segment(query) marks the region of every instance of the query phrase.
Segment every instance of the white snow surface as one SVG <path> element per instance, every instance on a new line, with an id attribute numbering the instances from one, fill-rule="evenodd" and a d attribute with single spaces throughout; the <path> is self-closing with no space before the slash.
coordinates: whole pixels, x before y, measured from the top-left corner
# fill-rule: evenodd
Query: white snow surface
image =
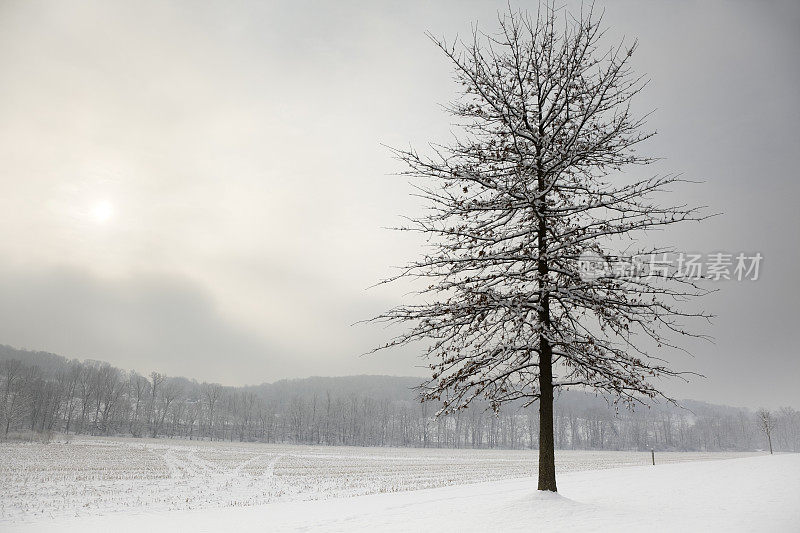
<path id="1" fill-rule="evenodd" d="M 535 451 L 367 449 L 129 440 L 87 439 L 64 445 L 0 444 L 0 531 L 12 531 L 437 531 L 800 531 L 800 453 L 717 460 L 732 454 L 656 454 L 657 466 L 643 465 L 650 453 L 561 451 L 558 458 L 559 494 L 536 492 L 535 474 Z"/>

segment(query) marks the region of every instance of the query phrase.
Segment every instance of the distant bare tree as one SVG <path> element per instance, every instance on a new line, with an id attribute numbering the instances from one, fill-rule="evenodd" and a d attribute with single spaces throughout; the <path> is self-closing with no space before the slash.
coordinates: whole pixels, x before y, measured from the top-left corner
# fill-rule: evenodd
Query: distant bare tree
<path id="1" fill-rule="evenodd" d="M 608 248 L 621 242 L 630 254 L 650 255 L 668 251 L 658 248 L 629 246 L 632 236 L 682 221 L 703 219 L 697 209 L 657 204 L 651 197 L 682 180 L 672 175 L 631 180 L 619 178 L 621 169 L 653 161 L 636 150 L 652 134 L 643 130 L 643 121 L 631 112 L 631 102 L 644 85 L 644 79 L 633 74 L 629 63 L 637 43 L 602 48 L 603 28 L 590 9 L 574 17 L 543 4 L 535 16 L 512 11 L 500 18 L 500 32 L 490 35 L 476 31 L 469 42 L 434 41 L 452 63 L 463 96 L 448 109 L 462 127 L 461 134 L 448 146 L 434 145 L 427 157 L 412 149 L 395 151 L 430 210 L 403 229 L 423 233 L 433 250 L 390 281 L 406 277 L 421 281 L 423 303 L 397 307 L 378 317 L 378 321 L 409 323 L 411 328 L 377 349 L 419 342 L 426 343 L 432 377 L 426 385 L 426 399 L 443 401 L 440 416 L 462 409 L 476 398 L 485 398 L 494 409 L 514 400 L 539 401 L 539 490 L 556 491 L 553 397 L 555 388 L 576 387 L 599 389 L 630 405 L 664 396 L 653 384 L 658 378 L 681 375 L 650 354 L 653 348 L 673 347 L 671 334 L 690 335 L 680 319 L 703 315 L 682 310 L 675 304 L 705 292 L 691 281 L 671 274 L 665 279 L 604 275 L 591 280 L 582 278 L 579 259 L 587 250 L 601 258 L 609 256 Z M 604 422 L 596 427 L 598 443 L 605 439 Z M 493 438 L 504 438 L 497 426 Z"/>
<path id="2" fill-rule="evenodd" d="M 763 431 L 767 438 L 770 452 L 770 454 L 773 454 L 772 439 L 772 433 L 774 429 L 774 419 L 770 411 L 763 408 L 758 411 L 757 415 L 759 421 L 760 429 Z"/>
<path id="3" fill-rule="evenodd" d="M 800 451 L 800 412 L 790 407 L 781 407 L 778 412 L 778 421 L 777 428 L 783 442 L 783 449 L 787 451 L 791 451 L 795 452 Z"/>
<path id="4" fill-rule="evenodd" d="M 2 371 L 3 385 L 3 393 L 2 414 L 3 430 L 4 434 L 7 435 L 15 419 L 19 416 L 22 403 L 22 395 L 24 392 L 21 381 L 22 381 L 25 369 L 19 360 L 6 360 L 0 367 L 0 371 Z"/>
<path id="5" fill-rule="evenodd" d="M 298 395 L 292 398 L 289 410 L 289 414 L 290 434 L 292 435 L 295 442 L 300 442 L 303 435 L 303 424 L 306 418 L 306 407 L 304 401 Z"/>
<path id="6" fill-rule="evenodd" d="M 69 433 L 70 427 L 72 420 L 76 403 L 75 393 L 82 370 L 82 366 L 76 361 L 72 361 L 69 365 L 68 370 L 64 373 L 67 377 L 65 405 L 66 414 L 66 420 L 64 426 L 64 432 Z"/>
<path id="7" fill-rule="evenodd" d="M 144 377 L 136 373 L 131 373 L 129 380 L 129 394 L 133 402 L 131 416 L 129 424 L 129 430 L 132 436 L 136 437 L 140 437 L 142 433 L 142 426 L 140 418 L 150 386 L 148 380 Z"/>
<path id="8" fill-rule="evenodd" d="M 150 384 L 149 388 L 150 396 L 148 403 L 148 423 L 151 434 L 154 430 L 157 422 L 157 399 L 160 392 L 161 386 L 164 382 L 166 378 L 163 374 L 154 371 L 150 373 Z"/>
<path id="9" fill-rule="evenodd" d="M 158 402 L 155 411 L 153 428 L 151 437 L 155 438 L 163 426 L 164 421 L 171 407 L 175 401 L 182 393 L 181 387 L 173 381 L 163 381 L 160 387 L 160 392 L 158 396 Z"/>
<path id="10" fill-rule="evenodd" d="M 222 396 L 222 389 L 220 385 L 216 384 L 204 384 L 202 392 L 208 418 L 207 433 L 211 440 L 214 440 L 214 418 L 217 405 Z"/>

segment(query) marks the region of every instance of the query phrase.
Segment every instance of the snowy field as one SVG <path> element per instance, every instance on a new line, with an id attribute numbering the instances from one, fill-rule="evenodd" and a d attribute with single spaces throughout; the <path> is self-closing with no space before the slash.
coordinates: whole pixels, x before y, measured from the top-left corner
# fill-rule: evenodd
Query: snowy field
<path id="1" fill-rule="evenodd" d="M 704 492 L 719 480 L 700 474 L 696 486 L 673 486 L 675 479 L 660 480 L 665 475 L 725 472 L 729 465 L 781 466 L 775 471 L 783 477 L 772 482 L 776 496 L 780 486 L 795 486 L 781 493 L 796 496 L 795 504 L 800 503 L 800 462 L 797 455 L 762 457 L 730 461 L 711 461 L 754 454 L 656 453 L 658 467 L 647 466 L 650 453 L 566 451 L 557 453 L 561 496 L 542 496 L 535 493 L 535 479 L 522 479 L 536 474 L 536 451 L 457 450 L 324 447 L 130 439 L 74 439 L 67 444 L 0 443 L 0 530 L 14 528 L 48 530 L 105 528 L 112 523 L 123 529 L 128 522 L 140 528 L 199 529 L 225 516 L 256 527 L 269 514 L 270 530 L 318 527 L 323 523 L 305 524 L 316 517 L 336 525 L 338 513 L 358 512 L 368 530 L 371 526 L 364 505 L 389 507 L 376 515 L 388 520 L 394 510 L 417 506 L 419 513 L 434 512 L 431 501 L 473 498 L 494 505 L 521 505 L 564 510 L 591 500 L 592 490 L 611 499 L 651 494 L 651 506 L 668 506 L 693 491 Z M 729 479 L 725 487 L 733 483 L 752 488 L 749 469 L 741 479 Z M 332 530 L 350 530 L 342 522 Z M 651 493 L 662 483 L 659 494 Z M 598 490 L 608 483 L 610 490 Z M 425 530 L 422 524 L 411 530 Z"/>
<path id="2" fill-rule="evenodd" d="M 8 531 L 52 531 L 81 533 L 113 531 L 117 533 L 132 532 L 264 531 L 347 532 L 518 532 L 543 531 L 566 532 L 704 532 L 796 533 L 800 527 L 800 454 L 714 461 L 570 472 L 560 476 L 560 494 L 536 492 L 534 478 L 518 479 L 414 491 L 318 501 L 282 502 L 251 507 L 131 514 L 114 514 L 103 517 L 86 517 L 8 526 Z"/>

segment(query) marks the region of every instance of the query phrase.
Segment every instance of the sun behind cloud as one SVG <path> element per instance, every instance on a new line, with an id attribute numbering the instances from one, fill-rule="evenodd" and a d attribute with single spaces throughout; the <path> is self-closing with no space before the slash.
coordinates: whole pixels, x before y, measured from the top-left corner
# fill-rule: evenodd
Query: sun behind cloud
<path id="1" fill-rule="evenodd" d="M 91 208 L 90 213 L 92 220 L 99 224 L 103 224 L 109 221 L 114 216 L 114 206 L 109 200 L 103 200 L 98 202 Z"/>

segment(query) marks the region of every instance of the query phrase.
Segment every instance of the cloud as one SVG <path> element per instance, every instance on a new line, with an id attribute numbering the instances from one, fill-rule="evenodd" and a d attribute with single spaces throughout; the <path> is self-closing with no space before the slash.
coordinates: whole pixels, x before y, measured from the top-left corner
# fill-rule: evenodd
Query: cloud
<path id="1" fill-rule="evenodd" d="M 95 277 L 75 269 L 55 269 L 20 271 L 3 271 L 0 276 L 0 336 L 4 343 L 34 349 L 49 350 L 66 356 L 104 360 L 121 367 L 146 372 L 153 370 L 210 381 L 227 383 L 240 382 L 245 368 L 254 381 L 262 381 L 291 372 L 286 356 L 268 341 L 227 321 L 217 310 L 209 295 L 201 288 L 185 280 L 167 276 L 148 275 L 116 279 Z"/>
<path id="2" fill-rule="evenodd" d="M 290 336 L 285 332 L 278 338 L 268 338 L 273 328 L 255 331 L 242 327 L 240 321 L 232 320 L 215 302 L 209 291 L 183 277 L 155 274 L 120 277 L 101 277 L 73 268 L 6 269 L 0 269 L 0 338 L 4 344 L 30 349 L 51 351 L 69 357 L 96 359 L 144 373 L 154 370 L 195 379 L 226 384 L 252 384 L 296 377 L 366 373 L 419 374 L 410 362 L 411 353 L 384 354 L 363 358 L 358 355 L 381 342 L 385 333 L 381 328 L 351 327 L 353 321 L 371 317 L 376 311 L 375 302 L 352 305 L 324 294 L 315 302 L 307 295 L 308 316 L 304 316 L 302 303 L 291 310 L 294 327 Z M 327 319 L 324 329 L 315 326 L 325 315 Z"/>

